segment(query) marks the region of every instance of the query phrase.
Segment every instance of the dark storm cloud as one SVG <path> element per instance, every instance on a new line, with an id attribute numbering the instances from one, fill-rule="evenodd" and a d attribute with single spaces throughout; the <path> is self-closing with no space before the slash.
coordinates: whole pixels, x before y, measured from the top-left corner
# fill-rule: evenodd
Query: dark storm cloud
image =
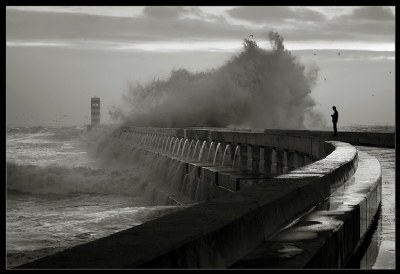
<path id="1" fill-rule="evenodd" d="M 305 8 L 298 8 L 294 9 L 290 7 L 264 6 L 249 6 L 247 7 L 239 7 L 233 8 L 227 11 L 229 15 L 235 18 L 257 23 L 268 22 L 282 22 L 289 19 L 293 19 L 303 21 L 324 21 L 325 17 L 322 13 L 312 10 Z"/>
<path id="2" fill-rule="evenodd" d="M 214 22 L 210 22 L 199 19 L 179 19 L 175 17 L 171 17 L 172 12 L 166 17 L 166 13 L 164 13 L 164 18 L 159 17 L 160 21 L 153 18 L 143 17 L 134 17 L 130 18 L 68 13 L 34 12 L 15 10 L 6 10 L 6 36 L 7 40 L 29 39 L 103 39 L 143 41 L 181 39 L 188 39 L 193 38 L 222 39 L 243 38 L 249 36 L 249 31 L 245 26 L 230 25 L 222 20 Z M 185 9 L 181 14 L 196 14 L 196 9 Z"/>

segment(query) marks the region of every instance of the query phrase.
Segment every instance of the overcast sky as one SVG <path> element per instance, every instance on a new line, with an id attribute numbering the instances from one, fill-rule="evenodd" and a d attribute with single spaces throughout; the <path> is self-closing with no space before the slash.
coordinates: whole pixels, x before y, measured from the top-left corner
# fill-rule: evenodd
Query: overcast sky
<path id="1" fill-rule="evenodd" d="M 306 64 L 315 63 L 320 69 L 320 78 L 312 94 L 317 103 L 317 109 L 330 118 L 331 106 L 335 103 L 344 118 L 338 125 L 361 124 L 395 124 L 395 59 L 395 7 L 316 7 L 270 6 L 218 7 L 173 7 L 161 6 L 139 7 L 135 6 L 123 7 L 61 7 L 6 7 L 6 79 L 7 125 L 82 125 L 90 122 L 89 98 L 95 95 L 102 98 L 102 121 L 110 122 L 107 108 L 120 103 L 122 93 L 126 90 L 128 81 L 145 82 L 158 77 L 167 77 L 171 69 L 182 67 L 194 71 L 216 68 L 241 50 L 243 39 L 252 35 L 261 47 L 269 48 L 268 31 L 278 31 L 284 38 L 285 47 Z"/>

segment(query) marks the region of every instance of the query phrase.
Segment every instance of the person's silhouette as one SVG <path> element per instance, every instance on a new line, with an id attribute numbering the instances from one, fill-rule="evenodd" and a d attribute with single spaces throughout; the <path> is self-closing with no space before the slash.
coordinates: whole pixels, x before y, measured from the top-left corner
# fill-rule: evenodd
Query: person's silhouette
<path id="1" fill-rule="evenodd" d="M 337 111 L 335 106 L 332 107 L 332 108 L 334 112 L 331 116 L 332 116 L 332 120 L 334 133 L 332 136 L 337 136 L 337 129 L 338 115 L 338 111 Z"/>

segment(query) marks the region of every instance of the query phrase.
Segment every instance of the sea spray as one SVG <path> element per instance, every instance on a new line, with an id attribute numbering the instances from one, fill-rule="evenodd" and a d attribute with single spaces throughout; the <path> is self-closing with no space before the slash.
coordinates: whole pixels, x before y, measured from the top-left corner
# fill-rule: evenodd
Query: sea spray
<path id="1" fill-rule="evenodd" d="M 222 159 L 222 161 L 221 165 L 224 166 L 232 166 L 233 162 L 232 147 L 230 144 L 227 144 L 224 151 Z"/>
<path id="2" fill-rule="evenodd" d="M 213 165 L 222 165 L 222 156 L 223 158 L 222 151 L 222 145 L 223 144 L 219 143 L 217 145 L 213 159 Z"/>
<path id="3" fill-rule="evenodd" d="M 123 128 L 116 131 L 108 142 L 100 142 L 103 147 L 98 155 L 98 161 L 103 166 L 111 166 L 114 168 L 122 168 L 129 169 L 130 166 L 135 167 L 140 169 L 140 180 L 133 183 L 136 185 L 135 190 L 144 194 L 152 203 L 159 204 L 170 204 L 171 200 L 169 196 L 173 195 L 179 204 L 194 204 L 195 195 L 188 194 L 187 185 L 189 182 L 185 183 L 186 169 L 186 164 L 173 157 L 176 156 L 181 156 L 184 151 L 185 143 L 189 143 L 183 138 L 170 138 L 164 137 L 165 140 L 171 140 L 167 151 L 157 149 L 158 137 L 133 133 L 126 131 Z M 139 139 L 139 143 L 134 141 Z M 120 135 L 118 131 L 122 132 Z"/>
<path id="4" fill-rule="evenodd" d="M 74 167 L 74 168 L 63 166 L 51 165 L 44 167 L 29 165 L 19 165 L 11 163 L 7 163 L 7 189 L 26 193 L 39 194 L 71 194 L 82 193 L 105 194 L 113 194 L 135 196 L 142 194 L 137 188 L 140 181 L 143 180 L 142 173 L 139 169 L 129 170 L 114 170 L 96 169 L 85 167 Z"/>
<path id="5" fill-rule="evenodd" d="M 314 127 L 319 126 L 323 123 L 320 115 L 313 110 L 315 103 L 311 95 L 311 90 L 315 84 L 318 74 L 318 68 L 314 66 L 306 69 L 291 53 L 284 48 L 283 39 L 278 33 L 270 33 L 270 39 L 272 46 L 272 50 L 266 50 L 259 47 L 255 41 L 245 39 L 243 51 L 229 60 L 226 64 L 217 69 L 204 72 L 192 73 L 184 69 L 173 70 L 168 80 L 154 80 L 146 85 L 137 84 L 136 86 L 131 85 L 124 97 L 125 106 L 117 107 L 110 111 L 111 116 L 128 124 L 136 126 L 175 127 L 202 126 L 300 129 L 305 128 L 306 124 Z"/>
<path id="6" fill-rule="evenodd" d="M 7 162 L 6 166 L 7 208 L 7 267 L 11 267 L 81 244 L 121 231 L 176 211 L 182 210 L 182 206 L 171 199 L 169 191 L 157 191 L 153 200 L 146 191 L 157 187 L 161 180 L 152 178 L 150 174 L 155 168 L 151 165 L 158 157 L 153 153 L 139 148 L 143 145 L 136 146 L 142 136 L 129 132 L 121 135 L 121 130 L 105 126 L 88 131 L 83 128 L 7 128 Z M 161 163 L 161 167 L 169 167 Z"/>

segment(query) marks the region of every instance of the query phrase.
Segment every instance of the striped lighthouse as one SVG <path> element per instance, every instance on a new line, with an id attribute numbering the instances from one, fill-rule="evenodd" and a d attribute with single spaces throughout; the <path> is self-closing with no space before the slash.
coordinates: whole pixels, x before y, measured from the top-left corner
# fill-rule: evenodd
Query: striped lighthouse
<path id="1" fill-rule="evenodd" d="M 96 126 L 100 124 L 100 98 L 96 97 L 92 97 L 91 100 L 91 124 L 92 126 Z"/>

